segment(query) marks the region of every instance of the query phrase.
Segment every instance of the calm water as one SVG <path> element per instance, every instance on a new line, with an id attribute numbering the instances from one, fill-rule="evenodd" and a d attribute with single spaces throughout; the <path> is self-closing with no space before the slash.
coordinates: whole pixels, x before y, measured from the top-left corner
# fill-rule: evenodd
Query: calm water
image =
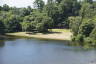
<path id="1" fill-rule="evenodd" d="M 0 64 L 87 64 L 91 62 L 96 61 L 96 50 L 84 50 L 79 47 L 75 47 L 69 46 L 63 43 L 67 43 L 63 41 L 48 41 L 44 40 L 28 39 L 15 39 L 13 40 L 8 40 L 0 42 Z"/>

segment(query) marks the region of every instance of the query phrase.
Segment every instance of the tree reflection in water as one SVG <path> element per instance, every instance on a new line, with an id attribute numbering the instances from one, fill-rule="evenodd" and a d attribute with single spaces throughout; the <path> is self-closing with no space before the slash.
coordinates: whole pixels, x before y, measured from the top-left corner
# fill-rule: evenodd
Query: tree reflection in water
<path id="1" fill-rule="evenodd" d="M 5 45 L 4 40 L 1 40 L 0 43 L 0 47 L 3 47 Z"/>

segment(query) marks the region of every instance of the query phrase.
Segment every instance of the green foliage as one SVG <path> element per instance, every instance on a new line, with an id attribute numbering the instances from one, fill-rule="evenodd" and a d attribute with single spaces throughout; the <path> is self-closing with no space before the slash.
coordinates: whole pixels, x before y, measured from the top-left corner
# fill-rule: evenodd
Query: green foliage
<path id="1" fill-rule="evenodd" d="M 56 0 L 57 3 L 61 3 L 62 0 Z"/>
<path id="2" fill-rule="evenodd" d="M 1 12 L 2 8 L 0 5 L 0 10 Z"/>
<path id="3" fill-rule="evenodd" d="M 48 17 L 46 13 L 41 13 L 38 11 L 34 11 L 36 12 L 32 12 L 32 15 L 26 16 L 24 18 L 22 24 L 21 22 L 22 28 L 22 30 L 25 31 L 32 31 L 35 32 L 33 31 L 43 32 L 47 32 L 48 30 L 48 28 L 52 27 L 52 23 L 53 23 L 52 19 L 49 17 Z"/>
<path id="4" fill-rule="evenodd" d="M 79 9 L 80 6 L 78 2 L 76 1 L 78 0 L 62 0 L 62 2 L 60 4 L 60 9 L 62 13 L 64 13 L 65 16 L 73 16 L 79 14 L 77 13 L 76 13 Z"/>
<path id="5" fill-rule="evenodd" d="M 25 16 L 23 20 L 23 22 L 21 22 L 22 27 L 22 31 L 33 31 L 34 30 L 36 25 L 35 26 L 34 18 L 33 17 L 29 15 L 30 16 Z"/>
<path id="6" fill-rule="evenodd" d="M 78 34 L 75 39 L 76 41 L 82 44 L 84 40 L 84 36 L 82 34 Z"/>
<path id="7" fill-rule="evenodd" d="M 94 14 L 96 13 L 93 7 L 94 7 L 93 4 L 88 3 L 84 3 L 84 5 L 83 3 L 80 11 L 80 16 L 83 18 L 91 18 L 96 15 Z"/>
<path id="8" fill-rule="evenodd" d="M 43 0 L 35 0 L 34 5 L 34 7 L 40 10 L 41 11 L 42 11 L 45 4 Z"/>
<path id="9" fill-rule="evenodd" d="M 6 32 L 19 32 L 17 31 L 21 30 L 21 26 L 19 22 L 19 17 L 14 15 L 10 15 L 9 17 L 4 20 L 4 23 L 6 28 Z"/>
<path id="10" fill-rule="evenodd" d="M 43 23 L 39 23 L 36 25 L 36 29 L 39 31 L 37 32 L 45 32 L 49 31 L 45 28 Z"/>
<path id="11" fill-rule="evenodd" d="M 90 37 L 86 37 L 85 39 L 84 37 L 84 43 L 87 44 L 92 44 L 92 39 Z"/>
<path id="12" fill-rule="evenodd" d="M 19 15 L 24 17 L 25 16 L 29 15 L 31 13 L 29 9 L 23 8 L 21 9 L 20 10 L 20 14 Z"/>
<path id="13" fill-rule="evenodd" d="M 87 3 L 88 3 L 92 4 L 93 2 L 93 0 L 83 0 Z"/>
<path id="14" fill-rule="evenodd" d="M 69 19 L 68 19 L 70 23 L 70 25 L 69 23 L 70 28 L 75 36 L 78 34 L 79 27 L 81 24 L 81 17 L 69 17 Z"/>
<path id="15" fill-rule="evenodd" d="M 87 20 L 86 22 L 86 20 L 83 22 L 79 28 L 79 34 L 86 35 L 84 36 L 88 37 L 94 28 L 94 24 L 93 21 L 95 20 L 89 20 L 91 19 Z"/>
<path id="16" fill-rule="evenodd" d="M 52 23 L 53 23 L 52 19 L 45 14 L 38 13 L 40 14 L 36 14 L 35 19 L 33 20 L 35 20 L 37 24 L 36 25 L 36 29 L 40 32 L 48 31 L 48 28 L 52 27 Z"/>
<path id="17" fill-rule="evenodd" d="M 80 6 L 80 5 L 77 0 L 55 0 L 57 1 L 52 0 L 48 0 L 48 2 L 46 6 L 44 8 L 44 12 L 46 12 L 50 18 L 51 17 L 53 20 L 54 25 L 55 29 L 57 27 L 61 28 L 59 27 L 63 28 L 61 27 L 65 28 L 68 28 L 69 26 L 69 22 L 67 20 L 69 16 L 77 16 L 79 12 Z M 66 4 L 66 5 L 65 6 L 65 4 Z"/>
<path id="18" fill-rule="evenodd" d="M 10 9 L 8 5 L 6 4 L 4 4 L 2 9 L 4 10 L 2 11 L 9 11 Z"/>
<path id="19" fill-rule="evenodd" d="M 35 32 L 33 31 L 40 32 L 47 32 L 49 28 L 70 28 L 73 33 L 73 37 L 72 41 L 78 42 L 81 45 L 86 47 L 87 49 L 88 47 L 89 46 L 96 45 L 96 2 L 95 2 L 92 0 L 82 0 L 81 2 L 77 0 L 47 0 L 49 1 L 45 4 L 43 0 L 35 0 L 34 3 L 34 7 L 36 8 L 32 8 L 29 6 L 26 8 L 22 8 L 10 7 L 7 5 L 6 4 L 2 6 L 0 6 L 0 34 L 4 33 L 5 32 L 15 32 L 20 31 Z"/>
<path id="20" fill-rule="evenodd" d="M 90 39 L 91 38 L 95 40 L 96 40 L 96 26 L 91 33 L 90 35 Z"/>
<path id="21" fill-rule="evenodd" d="M 46 11 L 47 15 L 53 19 L 54 26 L 57 26 L 61 21 L 62 23 L 61 18 L 59 12 L 59 10 L 57 6 L 52 2 L 53 3 L 49 3 L 45 6 L 44 11 L 45 13 Z"/>
<path id="22" fill-rule="evenodd" d="M 22 22 L 21 24 L 22 26 L 22 30 L 28 32 L 26 31 L 31 31 L 33 27 L 32 28 L 31 23 L 27 22 Z"/>
<path id="23" fill-rule="evenodd" d="M 5 27 L 2 21 L 0 19 L 0 34 L 4 34 L 5 32 Z"/>
<path id="24" fill-rule="evenodd" d="M 79 18 L 78 16 L 74 17 L 69 17 L 68 19 L 70 23 L 69 25 L 73 33 L 73 36 L 72 41 L 79 42 L 79 44 L 85 47 L 86 48 L 90 47 L 91 46 L 95 46 L 96 44 L 96 34 L 95 36 L 96 30 L 96 21 L 95 17 L 96 19 L 96 14 L 95 9 L 96 11 L 95 6 L 95 2 L 94 5 L 92 0 L 85 0 L 87 1 L 84 0 L 82 4 L 81 2 L 81 9 L 79 14 Z"/>
<path id="25" fill-rule="evenodd" d="M 50 17 L 43 17 L 40 23 L 37 23 L 36 28 L 39 32 L 48 32 L 48 28 L 52 27 L 52 21 Z"/>
<path id="26" fill-rule="evenodd" d="M 5 26 L 5 31 L 8 32 L 16 32 L 21 30 L 21 26 L 19 22 L 20 21 L 20 17 L 17 15 L 12 14 L 12 12 L 11 11 L 7 12 L 5 12 L 1 11 L 0 16 L 0 17 L 2 21 Z"/>

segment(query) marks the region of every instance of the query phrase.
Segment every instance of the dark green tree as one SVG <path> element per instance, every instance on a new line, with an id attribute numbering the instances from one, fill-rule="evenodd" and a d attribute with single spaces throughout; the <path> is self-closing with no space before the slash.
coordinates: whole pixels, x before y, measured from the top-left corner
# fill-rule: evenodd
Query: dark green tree
<path id="1" fill-rule="evenodd" d="M 80 27 L 79 30 L 79 34 L 81 34 L 87 37 L 89 37 L 90 34 L 94 28 L 94 24 L 93 21 L 95 21 L 90 19 L 88 20 L 84 20 L 84 21 Z"/>
<path id="2" fill-rule="evenodd" d="M 88 3 L 92 4 L 93 2 L 93 0 L 83 0 L 87 3 Z"/>
<path id="3" fill-rule="evenodd" d="M 69 19 L 68 19 L 70 23 L 69 26 L 72 31 L 74 36 L 78 35 L 79 28 L 81 24 L 81 17 L 69 17 Z"/>
<path id="4" fill-rule="evenodd" d="M 34 8 L 39 9 L 41 11 L 42 11 L 45 4 L 43 0 L 35 0 L 34 4 Z"/>
<path id="5" fill-rule="evenodd" d="M 4 34 L 5 32 L 5 27 L 3 22 L 2 21 L 1 19 L 0 21 L 0 34 Z"/>
<path id="6" fill-rule="evenodd" d="M 3 10 L 5 11 L 9 11 L 10 9 L 8 5 L 6 4 L 3 5 Z"/>

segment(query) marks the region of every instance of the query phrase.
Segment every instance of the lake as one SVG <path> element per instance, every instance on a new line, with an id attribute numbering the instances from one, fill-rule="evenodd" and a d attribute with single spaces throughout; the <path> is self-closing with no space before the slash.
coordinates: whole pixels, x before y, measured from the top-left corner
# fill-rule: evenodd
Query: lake
<path id="1" fill-rule="evenodd" d="M 44 40 L 32 39 L 28 39 L 24 38 L 26 39 L 15 39 L 5 40 L 0 42 L 0 64 L 89 64 L 91 62 L 96 61 L 96 51 L 95 49 L 87 50 L 82 49 L 84 48 L 74 46 L 70 46 L 66 44 L 68 42 L 64 41 L 60 41 Z"/>

